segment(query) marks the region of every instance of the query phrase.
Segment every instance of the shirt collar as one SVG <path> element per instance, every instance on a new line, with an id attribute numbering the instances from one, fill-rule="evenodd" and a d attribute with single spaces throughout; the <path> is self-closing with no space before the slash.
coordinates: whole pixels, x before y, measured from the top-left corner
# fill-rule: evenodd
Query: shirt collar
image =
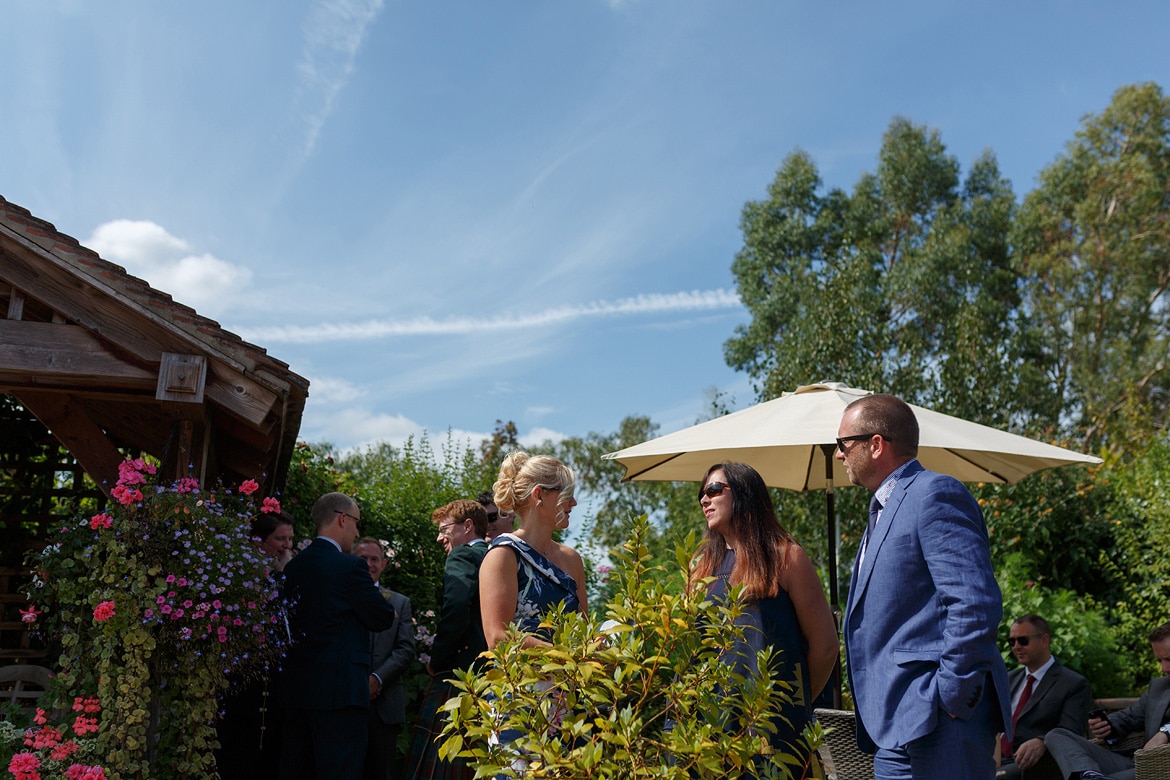
<path id="1" fill-rule="evenodd" d="M 916 459 L 911 459 L 897 468 L 889 474 L 875 492 L 874 496 L 880 504 L 884 507 L 888 501 L 890 496 L 896 487 L 898 481 L 904 472 L 911 464 L 916 462 Z"/>

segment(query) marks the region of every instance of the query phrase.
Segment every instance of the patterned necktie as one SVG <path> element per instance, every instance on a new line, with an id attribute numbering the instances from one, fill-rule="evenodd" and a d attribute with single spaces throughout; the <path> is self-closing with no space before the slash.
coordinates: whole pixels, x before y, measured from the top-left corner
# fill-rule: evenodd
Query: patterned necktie
<path id="1" fill-rule="evenodd" d="M 1013 735 L 1014 735 L 1015 727 L 1023 709 L 1029 700 L 1032 693 L 1035 680 L 1034 675 L 1028 674 L 1026 678 L 1026 683 L 1019 700 L 1012 714 Z M 1001 755 L 1006 757 L 1012 755 L 1012 749 L 1011 744 L 1004 735 L 1001 739 Z"/>
<path id="2" fill-rule="evenodd" d="M 869 516 L 866 535 L 866 544 L 868 545 L 869 541 L 873 534 L 878 520 L 878 515 L 882 508 L 882 504 L 877 500 L 876 495 L 871 500 L 869 507 Z"/>

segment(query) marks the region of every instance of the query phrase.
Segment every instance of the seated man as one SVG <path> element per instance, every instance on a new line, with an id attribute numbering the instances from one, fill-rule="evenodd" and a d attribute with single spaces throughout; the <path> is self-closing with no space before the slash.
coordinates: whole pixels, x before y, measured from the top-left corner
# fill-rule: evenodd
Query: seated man
<path id="1" fill-rule="evenodd" d="M 1091 736 L 1100 739 L 1111 739 L 1142 730 L 1147 741 L 1144 747 L 1151 748 L 1170 743 L 1170 622 L 1153 630 L 1149 637 L 1155 657 L 1161 666 L 1162 676 L 1153 680 L 1138 702 L 1123 710 L 1110 714 L 1106 719 L 1090 718 L 1088 723 Z M 1093 778 L 1113 778 L 1117 780 L 1132 780 L 1135 776 L 1133 759 L 1110 751 L 1105 747 L 1091 743 L 1079 735 L 1063 728 L 1056 728 L 1045 739 L 1045 744 L 1059 766 L 1063 776 L 1072 780 L 1089 780 Z"/>
<path id="2" fill-rule="evenodd" d="M 1050 651 L 1051 634 L 1047 621 L 1038 615 L 1028 614 L 1016 619 L 1010 628 L 1009 641 L 1012 653 L 1022 666 L 1009 672 L 1009 682 L 1012 698 L 1013 739 L 1010 743 L 1001 735 L 1001 766 L 996 778 L 1025 778 L 1029 780 L 1064 780 L 1057 765 L 1045 747 L 1044 738 L 1051 729 L 1061 727 L 1079 735 L 1084 733 L 1091 704 L 1090 685 L 1083 676 L 1062 666 Z"/>

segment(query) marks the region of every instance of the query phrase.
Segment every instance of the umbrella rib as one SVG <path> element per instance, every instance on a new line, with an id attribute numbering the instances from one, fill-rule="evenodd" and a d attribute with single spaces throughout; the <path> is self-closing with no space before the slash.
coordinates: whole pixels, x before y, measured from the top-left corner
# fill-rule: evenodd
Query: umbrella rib
<path id="1" fill-rule="evenodd" d="M 621 481 L 626 482 L 633 480 L 645 473 L 674 460 L 687 453 L 680 452 L 674 454 L 667 458 L 649 465 L 635 473 L 629 473 L 624 476 Z"/>
<path id="2" fill-rule="evenodd" d="M 1011 481 L 999 473 L 970 459 L 955 451 L 948 448 L 941 448 L 951 455 L 968 464 L 987 473 L 1000 480 L 1005 484 L 1012 484 Z"/>

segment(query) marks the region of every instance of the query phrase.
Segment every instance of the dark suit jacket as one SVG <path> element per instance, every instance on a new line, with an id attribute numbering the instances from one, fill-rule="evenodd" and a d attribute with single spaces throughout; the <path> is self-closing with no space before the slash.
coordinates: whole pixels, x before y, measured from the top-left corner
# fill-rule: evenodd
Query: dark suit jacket
<path id="1" fill-rule="evenodd" d="M 1033 691 L 1017 722 L 1012 743 L 1014 749 L 1028 740 L 1042 738 L 1053 728 L 1061 727 L 1077 734 L 1085 734 L 1088 716 L 1092 703 L 1089 683 L 1085 678 L 1056 661 Z M 1012 697 L 1023 687 L 1027 672 L 1026 667 L 1020 667 L 1009 672 L 1009 682 Z"/>
<path id="2" fill-rule="evenodd" d="M 1006 668 L 997 645 L 997 630 L 1002 617 L 1002 598 L 991 567 L 988 536 L 980 508 L 968 490 L 954 478 L 928 471 L 914 460 L 906 467 L 886 503 L 872 539 L 867 540 L 864 556 L 855 562 L 843 627 L 850 684 L 854 693 L 858 742 L 864 751 L 905 745 L 933 730 L 942 709 L 966 722 L 981 699 L 994 693 L 986 689 L 989 678 L 998 699 L 1000 716 L 994 720 L 1011 725 Z"/>
<path id="3" fill-rule="evenodd" d="M 281 674 L 281 703 L 284 708 L 330 710 L 352 707 L 368 708 L 369 698 L 368 677 L 370 666 L 370 632 L 390 628 L 396 613 L 372 581 L 364 560 L 343 553 L 323 538 L 317 538 L 285 566 L 284 594 L 288 604 L 292 644 L 284 661 Z"/>
<path id="4" fill-rule="evenodd" d="M 479 599 L 479 568 L 488 549 L 487 543 L 473 542 L 454 548 L 446 559 L 441 614 L 432 647 L 430 664 L 432 672 L 436 675 L 456 669 L 465 669 L 471 666 L 479 654 L 486 650 Z"/>
<path id="5" fill-rule="evenodd" d="M 1153 680 L 1147 690 L 1136 703 L 1125 709 L 1109 715 L 1108 719 L 1116 734 L 1123 735 L 1143 730 L 1147 743 L 1167 721 L 1167 714 L 1170 709 L 1170 677 L 1163 676 Z"/>
<path id="6" fill-rule="evenodd" d="M 388 630 L 371 634 L 371 671 L 381 680 L 382 686 L 379 695 L 373 702 L 373 707 L 382 721 L 388 725 L 405 723 L 405 696 L 402 678 L 404 672 L 415 657 L 415 645 L 411 603 L 406 596 L 384 588 L 383 594 L 397 613 L 394 622 Z"/>

